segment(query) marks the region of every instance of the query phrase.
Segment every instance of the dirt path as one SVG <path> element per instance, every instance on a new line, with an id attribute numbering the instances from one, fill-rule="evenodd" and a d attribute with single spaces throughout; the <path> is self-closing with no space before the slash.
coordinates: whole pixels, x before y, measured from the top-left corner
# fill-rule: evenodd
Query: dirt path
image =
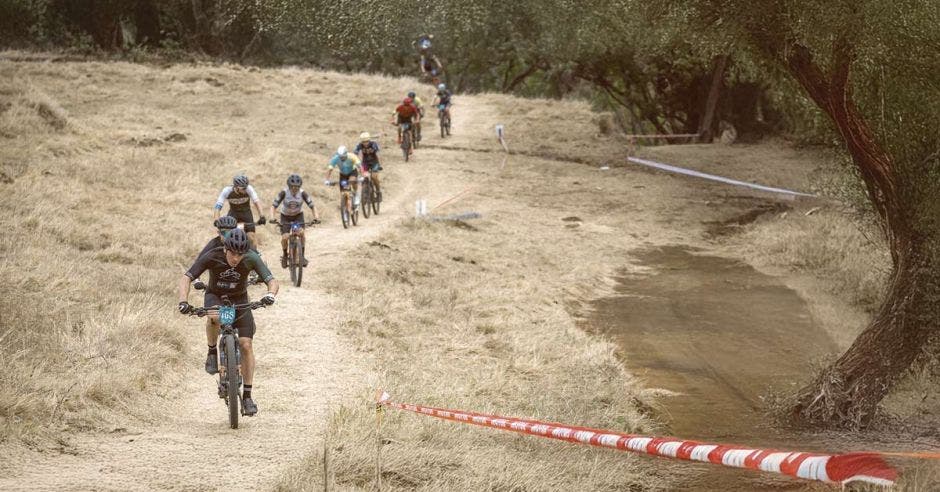
<path id="1" fill-rule="evenodd" d="M 241 419 L 239 430 L 229 430 L 224 406 L 215 393 L 215 380 L 202 371 L 201 349 L 198 358 L 187 362 L 185 373 L 180 376 L 175 401 L 153 400 L 172 405 L 167 421 L 116 428 L 111 434 L 73 434 L 61 454 L 39 453 L 21 448 L 6 455 L 5 472 L 0 478 L 0 490 L 176 489 L 213 489 L 225 486 L 250 490 L 270 488 L 288 467 L 297 464 L 319 445 L 330 407 L 349 400 L 368 386 L 369 361 L 336 334 L 342 313 L 342 302 L 319 289 L 317 264 L 341 262 L 348 251 L 377 237 L 387 227 L 414 214 L 414 199 L 426 198 L 432 206 L 459 192 L 467 183 L 449 183 L 433 174 L 431 164 L 447 160 L 448 152 L 432 149 L 417 150 L 416 158 L 406 165 L 390 142 L 385 144 L 385 167 L 390 182 L 380 215 L 367 219 L 360 216 L 360 225 L 343 231 L 333 202 L 319 205 L 327 224 L 312 231 L 313 251 L 307 250 L 314 267 L 306 271 L 302 288 L 291 287 L 285 270 L 274 271 L 283 284 L 275 307 L 256 312 L 258 362 L 254 392 L 260 408 L 258 417 Z M 471 108 L 465 108 L 454 128 L 456 144 L 480 139 L 488 124 Z M 280 254 L 275 235 L 265 236 L 261 250 L 271 265 Z M 203 346 L 201 322 L 186 321 L 193 326 L 192 346 Z M 261 295 L 263 287 L 252 287 L 253 296 Z"/>

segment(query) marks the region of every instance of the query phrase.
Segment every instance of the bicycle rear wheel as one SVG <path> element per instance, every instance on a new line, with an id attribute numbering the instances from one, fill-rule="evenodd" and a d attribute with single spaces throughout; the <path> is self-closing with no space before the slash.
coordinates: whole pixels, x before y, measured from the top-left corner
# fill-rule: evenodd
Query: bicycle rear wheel
<path id="1" fill-rule="evenodd" d="M 289 239 L 288 258 L 288 262 L 290 274 L 291 282 L 296 284 L 298 275 L 297 270 L 298 262 L 295 253 L 295 248 L 297 241 L 298 243 L 297 237 L 292 234 Z"/>
<path id="2" fill-rule="evenodd" d="M 230 425 L 233 430 L 238 428 L 240 398 L 239 391 L 239 380 L 238 363 L 236 355 L 236 340 L 234 336 L 230 335 L 223 336 L 223 349 L 225 352 L 225 379 L 227 387 L 227 401 Z"/>

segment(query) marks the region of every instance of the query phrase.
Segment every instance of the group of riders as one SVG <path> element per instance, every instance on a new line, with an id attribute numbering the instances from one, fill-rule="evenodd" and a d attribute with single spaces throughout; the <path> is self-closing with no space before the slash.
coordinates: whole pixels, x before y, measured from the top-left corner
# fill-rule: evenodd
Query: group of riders
<path id="1" fill-rule="evenodd" d="M 180 279 L 178 311 L 182 314 L 196 313 L 196 308 L 187 302 L 191 288 L 204 289 L 204 307 L 221 305 L 225 296 L 233 304 L 241 305 L 249 302 L 247 290 L 250 276 L 265 284 L 267 291 L 259 301 L 264 305 L 273 305 L 280 286 L 258 252 L 255 235 L 256 226 L 268 223 L 258 195 L 245 174 L 234 177 L 231 185 L 223 188 L 214 206 L 214 225 L 218 233 L 204 247 L 193 264 Z M 341 190 L 346 191 L 353 186 L 355 207 L 359 205 L 359 178 L 370 178 L 375 188 L 377 200 L 381 201 L 379 143 L 367 132 L 363 132 L 352 152 L 341 145 L 328 161 L 324 184 L 331 187 L 334 183 L 330 179 L 334 170 L 338 171 Z M 307 205 L 313 213 L 312 223 L 320 223 L 320 214 L 311 197 L 302 187 L 304 179 L 298 174 L 291 174 L 270 205 L 270 214 L 273 219 L 279 212 L 279 222 L 271 222 L 280 226 L 282 252 L 281 267 L 288 268 L 288 240 L 294 225 L 304 223 L 303 204 Z M 242 406 L 244 415 L 254 416 L 259 410 L 251 394 L 255 362 L 252 341 L 256 329 L 251 309 L 238 309 L 233 326 L 237 331 L 241 357 L 241 373 L 243 381 Z M 392 123 L 400 128 L 404 124 L 414 125 L 420 136 L 420 122 L 425 106 L 412 90 L 396 109 Z M 220 328 L 218 315 L 207 317 L 206 332 L 208 348 L 205 369 L 209 374 L 219 373 L 218 343 Z M 419 38 L 422 72 L 438 77 L 441 73 L 440 61 L 429 53 L 430 36 Z M 435 80 L 437 91 L 434 103 L 449 111 L 451 103 L 451 93 L 444 84 Z M 208 282 L 203 283 L 199 276 L 208 271 Z M 227 215 L 221 215 L 226 201 L 229 206 Z M 259 216 L 256 222 L 252 210 Z M 299 238 L 304 239 L 302 227 Z M 304 257 L 303 266 L 308 263 Z"/>

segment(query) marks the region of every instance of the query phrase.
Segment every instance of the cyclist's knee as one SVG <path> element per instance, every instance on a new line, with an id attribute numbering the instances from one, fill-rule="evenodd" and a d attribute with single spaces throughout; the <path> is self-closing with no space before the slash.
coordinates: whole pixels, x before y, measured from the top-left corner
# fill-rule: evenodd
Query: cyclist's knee
<path id="1" fill-rule="evenodd" d="M 247 337 L 239 337 L 239 341 L 240 347 L 243 352 L 250 353 L 252 349 L 252 339 Z"/>

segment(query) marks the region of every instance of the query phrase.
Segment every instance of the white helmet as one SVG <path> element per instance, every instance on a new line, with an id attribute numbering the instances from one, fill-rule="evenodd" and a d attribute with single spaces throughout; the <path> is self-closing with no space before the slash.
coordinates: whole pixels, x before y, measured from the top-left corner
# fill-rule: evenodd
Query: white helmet
<path id="1" fill-rule="evenodd" d="M 359 137 L 362 142 L 371 140 L 371 135 L 368 133 L 370 132 L 362 132 Z"/>
<path id="2" fill-rule="evenodd" d="M 444 91 L 446 89 L 446 85 L 444 83 L 440 83 L 437 88 L 439 89 L 437 90 Z"/>
<path id="3" fill-rule="evenodd" d="M 337 150 L 337 154 L 341 159 L 345 159 L 347 156 L 348 151 L 347 150 L 346 146 L 342 145 L 340 145 Z"/>

